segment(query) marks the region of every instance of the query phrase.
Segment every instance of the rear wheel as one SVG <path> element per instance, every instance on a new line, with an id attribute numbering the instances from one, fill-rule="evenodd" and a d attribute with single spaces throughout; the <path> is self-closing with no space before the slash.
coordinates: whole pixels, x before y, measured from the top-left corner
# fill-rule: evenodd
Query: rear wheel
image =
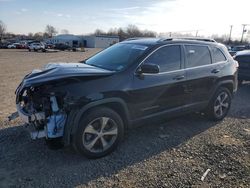
<path id="1" fill-rule="evenodd" d="M 210 119 L 215 121 L 219 121 L 221 120 L 227 115 L 231 105 L 231 93 L 227 88 L 221 87 L 223 88 L 219 88 L 210 102 L 210 103 L 207 108 L 207 114 L 209 118 Z"/>
<path id="2" fill-rule="evenodd" d="M 84 155 L 89 158 L 97 158 L 102 157 L 112 152 L 116 148 L 118 144 L 122 139 L 124 133 L 124 129 L 123 122 L 120 116 L 114 111 L 108 108 L 95 108 L 88 113 L 84 114 L 79 123 L 78 128 L 76 132 L 73 136 L 73 144 L 77 150 Z"/>

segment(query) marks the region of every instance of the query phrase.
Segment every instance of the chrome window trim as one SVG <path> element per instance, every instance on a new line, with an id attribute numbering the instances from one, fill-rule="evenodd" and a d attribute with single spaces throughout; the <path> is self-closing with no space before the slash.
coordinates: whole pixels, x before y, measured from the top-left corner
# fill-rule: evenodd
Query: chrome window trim
<path id="1" fill-rule="evenodd" d="M 154 73 L 143 73 L 143 75 L 156 75 L 167 74 L 179 72 L 186 70 L 184 69 L 180 69 L 178 70 L 170 71 L 164 72 L 160 72 L 156 74 Z"/>
<path id="2" fill-rule="evenodd" d="M 182 48 L 182 44 L 165 44 L 167 45 L 163 45 L 159 47 L 154 50 L 143 59 L 136 68 L 135 71 L 135 75 L 138 69 L 141 65 L 142 64 L 154 53 L 160 49 L 164 47 L 171 46 L 180 46 L 180 48 Z M 183 71 L 184 69 L 182 67 L 182 57 L 181 58 L 181 65 L 180 69 L 172 71 L 160 72 L 156 74 L 154 72 L 153 74 L 149 73 L 142 73 L 145 75 L 156 75 L 165 73 L 169 73 L 179 71 Z M 180 49 L 180 52 L 182 56 L 182 54 L 182 49 Z"/>
<path id="3" fill-rule="evenodd" d="M 226 61 L 222 61 L 224 62 L 219 62 L 205 65 L 198 66 L 194 67 L 186 68 L 183 70 L 190 70 L 204 67 L 209 67 L 210 66 L 222 64 L 226 63 Z"/>
<path id="4" fill-rule="evenodd" d="M 164 47 L 176 45 L 180 46 L 184 51 L 185 54 L 185 45 L 189 45 L 204 46 L 208 48 L 211 59 L 211 64 L 196 66 L 197 67 L 192 67 L 186 68 L 186 58 L 184 54 L 184 57 L 181 57 L 182 62 L 180 63 L 184 63 L 184 66 L 181 65 L 181 68 L 178 70 L 162 72 L 156 73 L 158 74 L 152 73 L 143 73 L 143 75 L 154 75 L 167 74 L 179 72 L 187 70 L 197 69 L 197 68 L 213 66 L 214 65 L 218 65 L 223 64 L 229 61 L 227 57 L 225 56 L 226 57 L 226 61 L 223 61 L 214 63 L 213 60 L 213 55 L 212 55 L 210 46 L 205 44 L 195 44 L 182 43 L 178 43 L 174 44 L 169 44 L 163 45 L 159 47 L 154 50 L 143 59 L 136 68 L 134 73 L 135 75 L 138 73 L 136 73 L 138 69 L 141 65 L 142 64 L 154 53 L 158 50 Z M 215 47 L 219 49 L 217 46 L 213 46 Z M 223 55 L 225 54 L 222 51 Z M 181 53 L 182 55 L 182 52 Z"/>

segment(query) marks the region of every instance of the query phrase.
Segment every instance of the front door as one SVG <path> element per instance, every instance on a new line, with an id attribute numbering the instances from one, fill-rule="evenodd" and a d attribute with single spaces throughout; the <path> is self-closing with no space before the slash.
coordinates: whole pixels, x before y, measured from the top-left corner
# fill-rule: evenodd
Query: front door
<path id="1" fill-rule="evenodd" d="M 159 65 L 160 72 L 155 74 L 142 74 L 134 76 L 133 87 L 133 91 L 130 92 L 130 98 L 132 98 L 131 102 L 133 107 L 132 112 L 133 110 L 132 116 L 138 118 L 159 113 L 166 111 L 175 109 L 180 107 L 186 104 L 186 100 L 185 85 L 186 77 L 185 72 L 183 68 L 182 47 L 181 45 L 170 45 L 161 47 L 151 54 L 143 63 L 147 64 L 148 63 L 155 64 Z"/>

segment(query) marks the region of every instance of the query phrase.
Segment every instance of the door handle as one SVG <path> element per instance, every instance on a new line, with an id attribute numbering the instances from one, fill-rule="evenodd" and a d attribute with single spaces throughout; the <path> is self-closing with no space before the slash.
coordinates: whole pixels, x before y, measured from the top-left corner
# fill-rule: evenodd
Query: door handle
<path id="1" fill-rule="evenodd" d="M 210 72 L 215 74 L 220 72 L 220 70 L 218 69 L 214 69 Z"/>
<path id="2" fill-rule="evenodd" d="M 183 75 L 180 75 L 176 76 L 172 79 L 177 80 L 181 80 L 185 78 L 185 76 Z"/>

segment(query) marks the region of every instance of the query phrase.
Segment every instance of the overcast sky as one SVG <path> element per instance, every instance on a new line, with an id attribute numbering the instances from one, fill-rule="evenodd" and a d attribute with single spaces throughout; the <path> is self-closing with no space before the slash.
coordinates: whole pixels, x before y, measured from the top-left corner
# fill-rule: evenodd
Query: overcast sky
<path id="1" fill-rule="evenodd" d="M 229 34 L 230 25 L 233 25 L 233 37 L 240 37 L 242 28 L 242 24 L 250 24 L 250 5 L 250 0 L 160 0 L 104 0 L 27 0 L 0 0 L 0 18 L 7 26 L 8 32 L 23 34 L 31 32 L 44 32 L 45 26 L 48 24 L 55 26 L 60 31 L 65 28 L 74 34 L 84 34 L 92 32 L 97 28 L 107 31 L 110 27 L 125 27 L 129 24 L 135 24 L 141 29 L 146 29 L 158 32 L 190 32 L 194 34 L 199 30 L 199 35 L 224 34 Z M 250 25 L 248 27 L 250 31 Z"/>

